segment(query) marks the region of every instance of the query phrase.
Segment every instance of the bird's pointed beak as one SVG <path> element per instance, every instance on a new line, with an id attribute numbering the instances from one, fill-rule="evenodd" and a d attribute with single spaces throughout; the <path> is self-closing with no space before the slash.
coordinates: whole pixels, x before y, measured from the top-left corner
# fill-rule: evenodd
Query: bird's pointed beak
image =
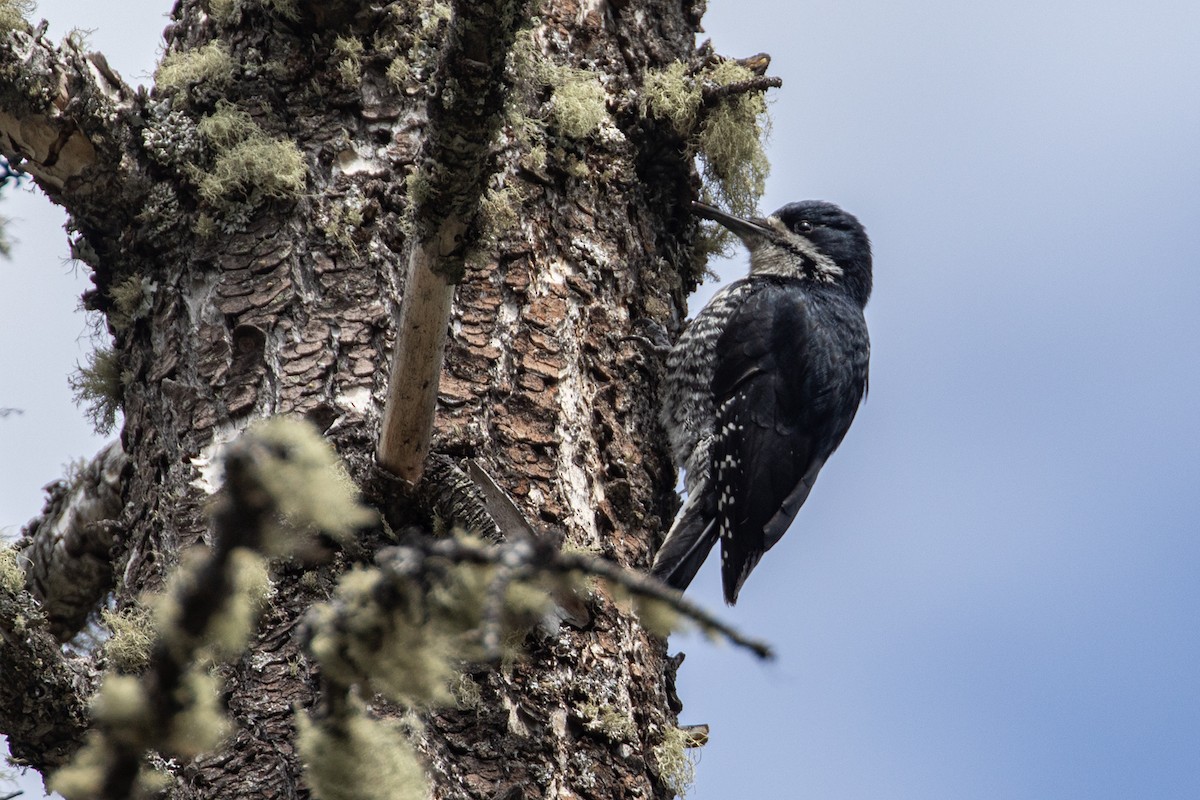
<path id="1" fill-rule="evenodd" d="M 691 206 L 692 212 L 698 216 L 718 223 L 735 234 L 751 249 L 762 242 L 764 237 L 770 236 L 771 230 L 763 220 L 752 218 L 747 219 L 730 214 L 712 206 L 692 200 Z"/>

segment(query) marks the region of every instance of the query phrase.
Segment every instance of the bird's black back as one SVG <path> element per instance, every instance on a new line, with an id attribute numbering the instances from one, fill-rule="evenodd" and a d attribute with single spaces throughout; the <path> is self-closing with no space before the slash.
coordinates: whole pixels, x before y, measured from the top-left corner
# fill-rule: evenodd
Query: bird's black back
<path id="1" fill-rule="evenodd" d="M 865 392 L 870 347 L 861 306 L 840 287 L 815 285 L 812 281 L 765 276 L 744 279 L 752 287 L 731 315 L 717 343 L 712 392 L 717 413 L 710 456 L 714 487 L 720 487 L 715 499 L 717 533 L 722 545 L 722 573 L 726 601 L 735 602 L 741 586 L 764 552 L 779 540 L 804 502 L 820 468 L 845 436 Z"/>

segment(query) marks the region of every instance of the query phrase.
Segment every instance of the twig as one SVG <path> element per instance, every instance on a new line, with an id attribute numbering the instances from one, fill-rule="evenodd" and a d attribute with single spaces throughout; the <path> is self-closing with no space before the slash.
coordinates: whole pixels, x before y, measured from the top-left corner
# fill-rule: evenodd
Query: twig
<path id="1" fill-rule="evenodd" d="M 419 571 L 425 558 L 435 556 L 458 562 L 506 566 L 511 569 L 523 568 L 558 573 L 578 572 L 598 577 L 620 586 L 637 595 L 665 603 L 704 629 L 720 635 L 732 644 L 749 650 L 758 658 L 766 660 L 773 658 L 773 652 L 767 643 L 747 637 L 673 590 L 648 575 L 622 567 L 610 561 L 582 553 L 564 552 L 538 540 L 520 539 L 495 545 L 484 544 L 451 537 L 437 539 L 418 538 L 407 544 L 381 551 L 377 559 L 389 572 L 410 575 Z"/>
<path id="2" fill-rule="evenodd" d="M 692 620 L 703 629 L 710 630 L 722 636 L 732 644 L 749 650 L 760 659 L 769 660 L 775 657 L 770 646 L 766 643 L 746 636 L 687 599 L 679 592 L 666 586 L 648 575 L 623 568 L 611 562 L 577 553 L 560 553 L 561 567 L 570 570 L 574 569 L 609 580 L 637 594 L 667 603 L 684 616 Z"/>
<path id="3" fill-rule="evenodd" d="M 708 108 L 729 97 L 759 91 L 765 91 L 770 88 L 782 88 L 782 78 L 767 76 L 757 76 L 744 80 L 722 85 L 706 85 L 702 90 L 702 105 Z"/>

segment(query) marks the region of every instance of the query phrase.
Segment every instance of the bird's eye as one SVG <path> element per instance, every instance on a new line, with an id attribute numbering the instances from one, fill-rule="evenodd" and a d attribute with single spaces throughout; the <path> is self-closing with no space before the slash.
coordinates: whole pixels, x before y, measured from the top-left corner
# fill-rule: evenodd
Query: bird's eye
<path id="1" fill-rule="evenodd" d="M 801 220 L 796 223 L 795 230 L 799 233 L 808 233 L 814 231 L 814 226 L 812 222 L 807 220 Z"/>

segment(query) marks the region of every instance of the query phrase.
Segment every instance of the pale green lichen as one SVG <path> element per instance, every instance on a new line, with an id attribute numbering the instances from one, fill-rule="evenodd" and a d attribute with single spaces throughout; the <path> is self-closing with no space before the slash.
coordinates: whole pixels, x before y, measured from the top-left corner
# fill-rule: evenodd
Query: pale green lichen
<path id="1" fill-rule="evenodd" d="M 127 329 L 135 321 L 147 313 L 155 285 L 151 282 L 137 275 L 131 275 L 113 284 L 109 290 L 112 306 L 108 313 L 108 318 L 114 329 L 119 332 Z"/>
<path id="2" fill-rule="evenodd" d="M 687 64 L 677 60 L 665 68 L 647 73 L 643 85 L 640 101 L 643 114 L 669 121 L 676 132 L 683 136 L 690 136 L 695 127 L 702 99 L 701 85 L 689 75 Z"/>
<path id="3" fill-rule="evenodd" d="M 563 164 L 562 165 L 567 174 L 580 180 L 588 178 L 591 172 L 587 162 L 583 159 L 577 157 L 573 154 L 569 154 L 564 156 Z"/>
<path id="4" fill-rule="evenodd" d="M 181 565 L 172 575 L 164 592 L 148 601 L 153 610 L 153 627 L 156 640 L 181 658 L 193 659 L 200 663 L 210 663 L 230 660 L 242 652 L 254 631 L 258 617 L 274 591 L 264 556 L 245 548 L 234 548 L 229 554 L 224 569 L 228 583 L 220 599 L 220 606 L 207 616 L 205 629 L 194 635 L 188 633 L 182 622 L 185 612 L 182 599 L 197 594 L 196 584 L 211 556 L 205 549 L 197 548 L 184 553 Z"/>
<path id="5" fill-rule="evenodd" d="M 580 139 L 596 131 L 607 117 L 606 93 L 597 76 L 584 70 L 561 67 L 555 70 L 551 116 L 559 131 L 565 136 L 572 139 Z"/>
<path id="6" fill-rule="evenodd" d="M 174 693 L 173 700 L 179 704 L 179 709 L 171 718 L 170 730 L 163 750 L 175 757 L 190 760 L 200 754 L 215 749 L 230 732 L 232 725 L 221 708 L 221 682 L 203 666 L 195 665 L 187 672 Z"/>
<path id="7" fill-rule="evenodd" d="M 244 548 L 237 548 L 230 553 L 227 569 L 232 587 L 220 613 L 214 616 L 205 633 L 209 646 L 217 658 L 231 659 L 244 650 L 255 630 L 257 621 L 268 600 L 274 593 L 274 587 L 270 579 L 267 559 L 260 554 Z"/>
<path id="8" fill-rule="evenodd" d="M 490 186 L 480 201 L 480 220 L 484 228 L 482 239 L 493 240 L 505 232 L 510 232 L 517 227 L 520 221 L 520 208 L 525 199 L 525 194 L 519 186 L 507 182 L 504 186 Z"/>
<path id="9" fill-rule="evenodd" d="M 764 191 L 769 166 L 763 143 L 767 135 L 769 123 L 765 98 L 762 92 L 746 92 L 721 100 L 706 116 L 699 130 L 699 148 L 704 164 L 706 181 L 715 191 L 717 198 L 736 214 L 751 215 Z M 729 60 L 717 64 L 710 73 L 710 80 L 722 86 L 749 80 L 755 74 L 746 68 Z"/>
<path id="10" fill-rule="evenodd" d="M 25 585 L 24 573 L 19 563 L 17 551 L 11 547 L 0 547 L 0 590 L 8 594 L 16 594 L 23 590 Z"/>
<path id="11" fill-rule="evenodd" d="M 107 766 L 113 757 L 112 750 L 105 739 L 93 730 L 88 736 L 83 746 L 73 756 L 71 761 L 48 777 L 46 784 L 48 789 L 69 800 L 87 800 L 102 796 L 103 785 Z"/>
<path id="12" fill-rule="evenodd" d="M 198 126 L 199 131 L 214 153 L 213 164 L 206 169 L 194 166 L 190 171 L 202 198 L 211 205 L 219 207 L 243 199 L 253 202 L 265 199 L 292 199 L 303 193 L 307 173 L 304 156 L 294 142 L 270 137 L 253 120 L 250 115 L 228 103 L 219 104 L 213 114 L 201 120 Z"/>
<path id="13" fill-rule="evenodd" d="M 315 529 L 340 540 L 345 540 L 359 528 L 374 523 L 378 514 L 359 503 L 357 488 L 334 450 L 311 423 L 296 417 L 276 416 L 255 424 L 247 433 L 263 446 L 258 460 L 257 477 L 271 496 L 280 512 L 293 527 Z M 274 543 L 267 543 L 268 552 L 279 552 Z"/>
<path id="14" fill-rule="evenodd" d="M 235 0 L 208 0 L 203 5 L 206 12 L 212 17 L 222 23 L 228 23 L 232 21 L 236 9 Z"/>
<path id="15" fill-rule="evenodd" d="M 193 233 L 200 239 L 209 239 L 215 236 L 219 230 L 219 228 L 214 218 L 209 214 L 205 212 L 201 212 L 196 218 L 192 226 Z"/>
<path id="16" fill-rule="evenodd" d="M 357 703 L 335 725 L 316 722 L 307 714 L 297 715 L 297 745 L 304 768 L 305 780 L 317 800 L 425 800 L 428 791 L 422 767 L 413 748 L 404 735 L 388 722 L 368 717 Z"/>
<path id="17" fill-rule="evenodd" d="M 337 63 L 336 69 L 342 82 L 348 86 L 357 87 L 362 75 L 362 58 L 364 51 L 364 45 L 358 39 L 348 36 L 338 36 L 335 40 L 333 50 Z"/>
<path id="18" fill-rule="evenodd" d="M 104 644 L 103 649 L 109 664 L 121 672 L 130 673 L 139 671 L 148 664 L 155 639 L 152 610 L 142 606 L 134 606 L 119 612 L 106 609 L 101 611 L 101 621 L 111 634 Z"/>
<path id="19" fill-rule="evenodd" d="M 175 235 L 184 215 L 181 210 L 178 196 L 170 183 L 164 181 L 155 183 L 147 194 L 142 208 L 134 218 L 148 240 L 166 240 Z M 148 301 L 150 292 L 157 288 L 153 282 L 147 281 L 142 285 L 147 291 L 142 294 Z"/>
<path id="20" fill-rule="evenodd" d="M 137 742 L 147 739 L 151 715 L 148 696 L 140 680 L 135 676 L 109 674 L 105 678 L 102 686 L 93 699 L 91 706 L 92 718 L 110 730 L 110 735 L 118 741 Z"/>
<path id="21" fill-rule="evenodd" d="M 233 78 L 234 62 L 227 46 L 224 42 L 215 40 L 194 50 L 172 52 L 166 55 L 155 74 L 156 86 L 161 90 L 179 89 L 202 83 L 218 88 L 226 84 Z"/>
<path id="22" fill-rule="evenodd" d="M 389 82 L 398 89 L 414 88 L 424 79 L 435 64 L 442 38 L 438 32 L 451 16 L 451 4 L 438 0 L 406 0 L 391 4 L 388 9 L 389 19 L 385 27 L 375 34 L 373 46 L 375 51 L 391 59 L 385 74 Z"/>
<path id="23" fill-rule="evenodd" d="M 664 732 L 662 741 L 653 747 L 652 751 L 660 779 L 665 786 L 679 798 L 683 798 L 694 782 L 695 774 L 695 766 L 687 752 L 692 740 L 686 732 L 676 727 L 669 727 Z"/>
<path id="24" fill-rule="evenodd" d="M 461 672 L 452 682 L 450 688 L 455 707 L 461 710 L 478 710 L 482 708 L 482 691 L 480 685 L 468 675 Z"/>
<path id="25" fill-rule="evenodd" d="M 320 662 L 323 670 L 334 680 L 347 686 L 366 679 L 373 691 L 381 692 L 391 699 L 409 706 L 425 707 L 446 704 L 452 699 L 447 685 L 454 672 L 450 660 L 455 648 L 452 633 L 426 622 L 424 599 L 416 586 L 408 586 L 395 593 L 386 609 L 377 602 L 375 593 L 384 579 L 378 570 L 353 570 L 341 579 L 336 596 L 340 605 L 353 613 L 341 616 L 342 625 L 333 625 L 334 607 L 327 605 L 318 606 L 310 615 L 315 631 L 309 648 Z"/>
<path id="26" fill-rule="evenodd" d="M 83 406 L 85 415 L 92 424 L 96 432 L 103 435 L 111 431 L 115 425 L 117 414 L 121 407 L 125 382 L 131 377 L 121 370 L 118 354 L 113 348 L 99 347 L 88 356 L 86 365 L 78 367 L 76 371 L 68 380 L 77 405 Z"/>
<path id="27" fill-rule="evenodd" d="M 538 174 L 545 169 L 547 161 L 547 150 L 544 144 L 536 144 L 530 148 L 530 150 L 522 156 L 521 162 L 522 166 Z"/>
<path id="28" fill-rule="evenodd" d="M 552 93 L 548 113 L 549 121 L 560 134 L 569 139 L 580 139 L 598 130 L 608 115 L 606 90 L 598 75 L 587 70 L 555 63 L 544 54 L 531 27 L 519 32 L 511 50 L 511 68 L 522 86 L 537 90 L 548 87 Z M 540 127 L 538 122 L 525 116 L 513 102 L 507 110 L 508 123 L 524 138 L 529 138 L 530 128 Z"/>
<path id="29" fill-rule="evenodd" d="M 385 76 L 392 85 L 398 88 L 404 86 L 409 80 L 413 72 L 411 64 L 407 58 L 396 56 L 389 64 L 385 72 Z"/>
<path id="30" fill-rule="evenodd" d="M 682 619 L 677 608 L 666 602 L 645 596 L 639 595 L 634 597 L 634 606 L 641 625 L 657 637 L 665 638 L 678 629 Z"/>
<path id="31" fill-rule="evenodd" d="M 766 102 L 762 91 L 743 92 L 719 99 L 701 113 L 704 84 L 725 86 L 749 80 L 755 76 L 751 70 L 733 61 L 719 61 L 707 66 L 697 74 L 690 74 L 685 64 L 677 61 L 662 70 L 650 72 L 643 83 L 640 104 L 642 114 L 667 121 L 678 134 L 684 137 L 701 162 L 706 197 L 729 208 L 734 214 L 752 214 L 764 189 L 769 166 L 763 143 L 769 127 Z"/>
<path id="32" fill-rule="evenodd" d="M 35 10 L 35 3 L 30 0 L 0 0 L 0 31 L 6 31 L 28 27 L 26 16 Z"/>
<path id="33" fill-rule="evenodd" d="M 206 7 L 207 13 L 223 24 L 233 23 L 242 12 L 254 8 L 261 8 L 274 13 L 283 18 L 293 21 L 299 19 L 299 9 L 298 0 L 207 0 Z"/>
<path id="34" fill-rule="evenodd" d="M 362 226 L 364 219 L 363 211 L 366 205 L 366 201 L 358 187 L 352 187 L 345 197 L 339 202 L 335 200 L 331 201 L 322 217 L 320 228 L 328 240 L 336 243 L 353 254 L 357 254 L 358 248 L 354 238 L 354 232 Z"/>
<path id="35" fill-rule="evenodd" d="M 427 589 L 376 569 L 357 569 L 343 576 L 331 603 L 315 607 L 310 616 L 313 633 L 309 649 L 331 680 L 346 686 L 359 685 L 413 709 L 466 703 L 478 691 L 460 678 L 459 665 L 489 656 L 482 644 L 483 611 L 496 587 L 497 567 L 475 563 L 430 563 Z M 501 659 L 515 660 L 526 633 L 544 618 L 550 607 L 548 584 L 539 579 L 507 581 L 498 628 Z"/>
<path id="36" fill-rule="evenodd" d="M 198 125 L 199 132 L 209 145 L 218 148 L 228 148 L 246 140 L 265 135 L 249 114 L 228 102 L 220 102 L 212 114 L 202 119 Z"/>
<path id="37" fill-rule="evenodd" d="M 591 700 L 580 705 L 578 710 L 584 721 L 584 727 L 591 731 L 598 733 L 614 743 L 635 741 L 637 734 L 637 727 L 631 716 L 612 704 L 602 704 Z"/>

